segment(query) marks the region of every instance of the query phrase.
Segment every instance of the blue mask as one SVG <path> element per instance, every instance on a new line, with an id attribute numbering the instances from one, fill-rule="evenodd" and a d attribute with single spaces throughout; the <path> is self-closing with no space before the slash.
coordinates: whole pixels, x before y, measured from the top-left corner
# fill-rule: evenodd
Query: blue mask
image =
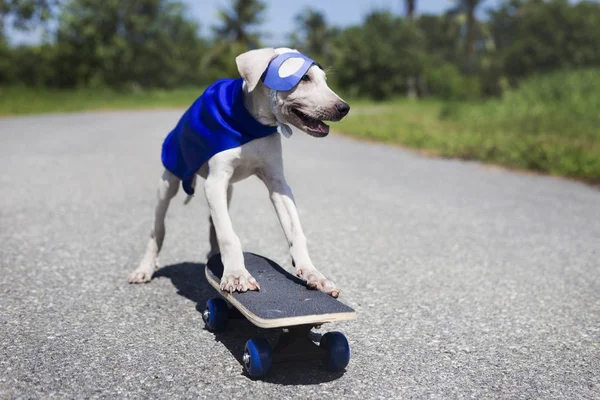
<path id="1" fill-rule="evenodd" d="M 293 89 L 300 81 L 313 64 L 319 65 L 318 63 L 306 56 L 297 52 L 287 52 L 279 55 L 272 60 L 262 78 L 264 85 L 273 90 L 280 91 L 287 91 Z M 299 58 L 304 59 L 304 62 L 300 68 L 291 75 L 284 77 L 280 77 L 279 70 L 284 62 L 291 58 Z"/>

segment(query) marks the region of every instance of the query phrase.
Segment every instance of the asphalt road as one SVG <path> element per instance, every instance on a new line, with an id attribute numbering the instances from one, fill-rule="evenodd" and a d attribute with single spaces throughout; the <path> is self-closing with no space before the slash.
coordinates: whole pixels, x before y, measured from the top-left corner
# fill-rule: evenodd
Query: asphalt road
<path id="1" fill-rule="evenodd" d="M 367 399 L 428 398 L 510 398 L 600 399 L 600 191 L 574 182 L 507 171 L 474 163 L 427 158 L 396 148 L 350 140 L 334 135 L 322 140 L 297 135 L 285 142 L 285 163 L 315 264 L 342 288 L 341 299 L 358 310 L 356 321 L 323 326 L 318 332 L 341 330 L 348 336 L 353 356 L 344 375 L 327 373 L 312 364 L 276 369 L 265 382 L 248 379 L 239 362 L 245 339 L 260 333 L 245 321 L 235 322 L 229 332 L 216 336 L 204 329 L 199 310 L 214 293 L 203 278 L 203 264 L 208 247 L 207 209 L 201 196 L 185 207 L 183 192 L 174 200 L 167 221 L 167 236 L 156 278 L 148 285 L 127 285 L 126 279 L 141 257 L 152 220 L 156 187 L 161 170 L 159 155 L 162 139 L 180 116 L 179 110 L 3 118 L 0 124 L 0 398 L 319 398 Z M 256 178 L 237 184 L 230 213 L 245 249 L 266 255 L 292 269 L 283 235 L 265 190 Z"/>

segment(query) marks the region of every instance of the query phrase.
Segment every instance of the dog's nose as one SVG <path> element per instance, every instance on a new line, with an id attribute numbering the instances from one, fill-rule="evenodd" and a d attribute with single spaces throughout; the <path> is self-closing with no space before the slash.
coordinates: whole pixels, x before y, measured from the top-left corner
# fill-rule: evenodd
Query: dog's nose
<path id="1" fill-rule="evenodd" d="M 336 103 L 336 107 L 337 111 L 341 114 L 342 117 L 348 114 L 350 107 L 346 102 L 338 102 L 340 103 Z"/>

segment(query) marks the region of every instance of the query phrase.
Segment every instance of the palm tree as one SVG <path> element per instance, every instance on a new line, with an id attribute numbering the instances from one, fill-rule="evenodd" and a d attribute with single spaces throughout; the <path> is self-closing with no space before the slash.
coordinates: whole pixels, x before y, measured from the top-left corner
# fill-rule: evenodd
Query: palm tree
<path id="1" fill-rule="evenodd" d="M 472 72 L 474 68 L 475 56 L 475 44 L 478 38 L 486 35 L 485 29 L 482 29 L 482 25 L 477 20 L 475 15 L 477 7 L 481 4 L 483 0 L 457 0 L 455 7 L 450 8 L 447 12 L 448 15 L 453 16 L 465 27 L 464 43 L 465 59 L 464 65 L 467 72 Z"/>
<path id="2" fill-rule="evenodd" d="M 482 0 L 463 0 L 467 15 L 466 54 L 466 67 L 468 72 L 472 71 L 473 66 L 475 49 L 474 48 L 477 34 L 476 31 L 476 27 L 475 10 Z"/>
<path id="3" fill-rule="evenodd" d="M 416 4 L 416 0 L 405 0 L 406 12 L 406 16 L 408 20 L 413 21 L 415 17 Z"/>
<path id="4" fill-rule="evenodd" d="M 415 18 L 416 0 L 405 0 L 406 12 L 406 17 L 409 22 L 413 23 Z M 416 78 L 411 76 L 407 78 L 407 95 L 409 98 L 413 98 L 417 97 L 416 84 Z"/>
<path id="5" fill-rule="evenodd" d="M 313 58 L 323 63 L 330 62 L 330 42 L 336 34 L 336 30 L 328 26 L 325 16 L 320 12 L 309 8 L 296 16 L 295 19 L 298 29 L 289 36 L 293 47 L 297 48 Z"/>
<path id="6" fill-rule="evenodd" d="M 221 21 L 221 26 L 212 27 L 218 39 L 228 41 L 232 41 L 243 44 L 249 49 L 259 47 L 260 43 L 260 33 L 251 31 L 252 27 L 259 25 L 264 21 L 262 15 L 266 7 L 262 1 L 256 0 L 232 0 L 232 4 L 230 10 L 219 10 L 219 17 Z"/>

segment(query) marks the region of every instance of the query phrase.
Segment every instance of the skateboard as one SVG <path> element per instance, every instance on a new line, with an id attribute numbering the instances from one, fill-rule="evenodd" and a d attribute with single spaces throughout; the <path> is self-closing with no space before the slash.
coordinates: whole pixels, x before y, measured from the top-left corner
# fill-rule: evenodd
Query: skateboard
<path id="1" fill-rule="evenodd" d="M 244 253 L 245 265 L 251 275 L 260 283 L 260 291 L 235 292 L 231 293 L 220 290 L 219 286 L 223 271 L 223 266 L 220 254 L 216 254 L 208 260 L 205 270 L 206 280 L 222 295 L 208 300 L 202 316 L 208 331 L 221 332 L 225 330 L 229 319 L 237 313 L 259 328 L 278 330 L 281 332 L 273 348 L 265 338 L 252 338 L 246 342 L 242 360 L 245 371 L 252 377 L 261 378 L 267 375 L 273 364 L 296 361 L 321 360 L 330 371 L 342 372 L 349 363 L 350 353 L 347 338 L 340 332 L 329 332 L 322 336 L 318 345 L 310 338 L 312 328 L 320 326 L 325 323 L 352 320 L 357 316 L 355 310 L 330 296 L 320 291 L 307 288 L 305 282 L 288 272 L 272 260 L 253 253 Z"/>

